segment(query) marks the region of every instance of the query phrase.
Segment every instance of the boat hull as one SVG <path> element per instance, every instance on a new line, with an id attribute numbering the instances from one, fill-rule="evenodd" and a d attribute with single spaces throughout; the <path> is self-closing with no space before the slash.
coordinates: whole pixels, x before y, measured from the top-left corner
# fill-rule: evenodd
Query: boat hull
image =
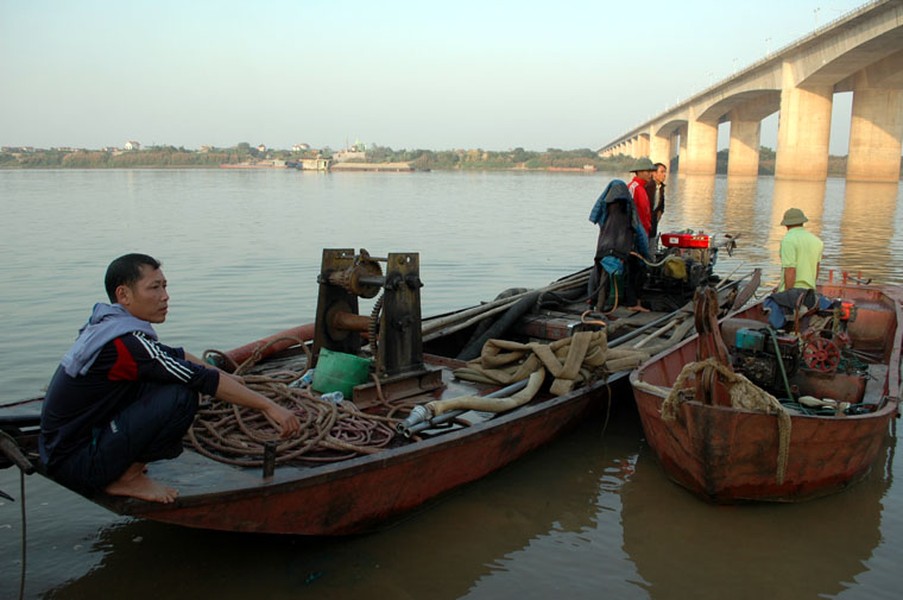
<path id="1" fill-rule="evenodd" d="M 872 293 L 868 295 L 834 287 L 831 296 L 856 297 L 862 302 L 868 299 L 876 311 L 866 307 L 857 334 L 876 348 L 882 342 L 888 367 L 885 381 L 879 383 L 877 408 L 871 413 L 844 417 L 804 415 L 792 415 L 786 464 L 782 481 L 778 474 L 780 438 L 779 416 L 692 401 L 679 403 L 674 421 L 663 420 L 661 409 L 669 387 L 673 384 L 684 365 L 695 361 L 699 338 L 695 336 L 649 361 L 632 374 L 635 399 L 646 438 L 663 468 L 671 479 L 704 499 L 719 503 L 750 501 L 796 502 L 836 492 L 854 483 L 866 474 L 874 463 L 889 432 L 889 425 L 898 414 L 900 368 L 899 293 L 881 298 Z M 734 316 L 761 318 L 759 306 Z"/>
<path id="2" fill-rule="evenodd" d="M 525 407 L 515 415 L 504 416 L 420 443 L 313 469 L 310 475 L 301 474 L 303 468 L 279 467 L 268 485 L 247 486 L 247 481 L 235 483 L 235 489 L 210 491 L 210 472 L 218 471 L 216 463 L 189 452 L 175 461 L 155 465 L 154 478 L 178 486 L 182 493 L 175 503 L 166 505 L 102 496 L 94 499 L 115 512 L 188 527 L 230 531 L 320 536 L 363 533 L 372 530 L 450 490 L 488 475 L 557 437 L 578 423 L 600 404 L 604 389 L 597 386 Z M 239 473 L 244 478 L 261 477 L 245 470 Z M 204 461 L 193 468 L 180 461 Z M 206 490 L 204 494 L 192 495 L 193 487 Z M 205 480 L 192 482 L 192 472 Z"/>

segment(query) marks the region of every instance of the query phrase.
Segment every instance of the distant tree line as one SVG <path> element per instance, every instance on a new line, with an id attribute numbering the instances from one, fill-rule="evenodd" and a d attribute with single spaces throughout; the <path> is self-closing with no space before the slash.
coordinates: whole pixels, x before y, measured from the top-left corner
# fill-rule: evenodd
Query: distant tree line
<path id="1" fill-rule="evenodd" d="M 251 155 L 236 148 L 202 152 L 169 146 L 153 146 L 136 151 L 68 150 L 51 149 L 28 152 L 0 152 L 0 167 L 13 168 L 140 168 L 163 167 L 215 167 L 225 163 L 239 163 L 248 159 Z"/>
<path id="2" fill-rule="evenodd" d="M 243 141 L 232 148 L 218 148 L 199 151 L 171 146 L 152 146 L 139 150 L 122 151 L 40 149 L 28 152 L 0 152 L 0 167 L 13 168 L 129 168 L 152 167 L 213 167 L 223 164 L 234 164 L 274 159 L 289 160 L 320 155 L 328 157 L 334 153 L 329 148 L 299 152 L 269 149 L 263 151 Z M 601 170 L 624 170 L 635 160 L 625 156 L 602 159 L 591 149 L 565 150 L 550 148 L 543 152 L 529 151 L 519 148 L 503 151 L 490 151 L 481 149 L 437 151 L 420 149 L 406 150 L 394 150 L 388 147 L 374 145 L 366 150 L 365 162 L 406 162 L 419 169 L 455 170 L 466 169 L 481 170 L 504 169 L 544 169 L 548 168 L 583 169 L 589 166 Z"/>
<path id="3" fill-rule="evenodd" d="M 772 149 L 765 146 L 760 146 L 758 173 L 761 175 L 774 175 L 775 171 L 776 157 L 776 152 Z M 840 156 L 830 155 L 828 158 L 828 175 L 833 176 L 844 177 L 846 173 L 847 163 L 847 156 Z M 726 148 L 717 152 L 716 174 L 726 174 L 728 169 L 729 152 Z M 901 164 L 901 175 L 903 175 L 903 164 Z"/>
<path id="4" fill-rule="evenodd" d="M 519 147 L 511 150 L 497 151 L 478 149 L 465 150 L 461 149 L 437 151 L 424 149 L 400 150 L 374 145 L 366 150 L 366 162 L 407 162 L 420 169 L 455 170 L 535 169 L 559 168 L 564 169 L 583 169 L 588 166 L 601 170 L 619 170 L 634 160 L 628 157 L 602 158 L 594 151 L 587 148 L 574 150 L 565 150 L 550 148 L 543 152 L 529 151 Z"/>
<path id="5" fill-rule="evenodd" d="M 0 168 L 204 168 L 217 167 L 222 164 L 236 164 L 267 160 L 295 160 L 319 155 L 329 157 L 334 153 L 328 148 L 295 152 L 288 150 L 260 149 L 243 142 L 229 148 L 206 148 L 200 151 L 165 145 L 127 151 L 39 149 L 27 152 L 17 151 L 0 151 Z M 370 163 L 405 162 L 420 170 L 556 170 L 594 170 L 626 173 L 636 159 L 625 155 L 603 158 L 589 148 L 571 150 L 549 148 L 543 152 L 526 150 L 520 147 L 502 151 L 475 149 L 442 150 L 410 149 L 393 150 L 389 147 L 373 145 L 366 150 L 366 158 L 359 159 Z M 775 168 L 775 151 L 762 145 L 759 160 L 759 175 L 773 175 Z M 830 175 L 844 176 L 846 168 L 846 157 L 830 156 L 828 168 Z M 716 173 L 726 173 L 730 152 L 725 149 L 717 152 Z M 669 166 L 671 170 L 679 169 L 679 158 L 674 158 Z"/>

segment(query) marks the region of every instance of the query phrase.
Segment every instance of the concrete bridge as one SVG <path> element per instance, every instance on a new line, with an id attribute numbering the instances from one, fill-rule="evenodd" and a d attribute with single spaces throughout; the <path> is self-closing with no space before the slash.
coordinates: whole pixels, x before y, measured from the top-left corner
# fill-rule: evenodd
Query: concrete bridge
<path id="1" fill-rule="evenodd" d="M 650 156 L 651 160 L 668 163 L 670 158 L 679 154 L 679 171 L 691 175 L 715 174 L 719 123 L 730 122 L 729 175 L 757 175 L 762 120 L 779 110 L 775 174 L 778 179 L 823 180 L 827 177 L 833 94 L 840 92 L 853 92 L 847 179 L 857 181 L 899 181 L 903 135 L 903 0 L 878 0 L 869 3 L 707 89 L 607 144 L 600 151 L 601 156 Z"/>

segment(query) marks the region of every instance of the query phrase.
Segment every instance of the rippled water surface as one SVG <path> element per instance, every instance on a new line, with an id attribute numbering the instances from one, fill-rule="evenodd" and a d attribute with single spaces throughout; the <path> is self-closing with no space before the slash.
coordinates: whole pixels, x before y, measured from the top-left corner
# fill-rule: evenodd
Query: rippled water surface
<path id="1" fill-rule="evenodd" d="M 188 530 L 116 516 L 37 476 L 26 479 L 28 540 L 26 598 L 104 598 L 355 598 L 598 598 L 897 598 L 900 584 L 899 557 L 903 552 L 903 491 L 895 481 L 894 439 L 869 479 L 849 491 L 817 501 L 791 506 L 714 507 L 701 503 L 665 479 L 646 445 L 629 403 L 616 400 L 608 422 L 592 422 L 496 474 L 464 488 L 374 535 L 323 540 L 237 535 Z M 102 275 L 109 260 L 128 251 L 148 252 L 163 261 L 172 297 L 169 319 L 158 329 L 163 340 L 198 354 L 208 348 L 228 349 L 313 318 L 319 258 L 324 247 L 365 248 L 377 256 L 396 251 L 420 252 L 423 312 L 428 315 L 491 298 L 508 287 L 537 287 L 590 264 L 597 231 L 586 219 L 594 200 L 613 175 L 506 173 L 321 174 L 280 171 L 123 171 L 0 171 L 0 370 L 4 379 L 0 403 L 38 395 L 94 303 L 103 299 Z M 892 283 L 903 283 L 900 186 L 852 183 L 836 178 L 820 184 L 777 182 L 770 178 L 735 179 L 672 177 L 663 228 L 741 234 L 736 254 L 718 257 L 721 274 L 764 267 L 766 286 L 778 280 L 779 217 L 790 205 L 802 208 L 825 243 L 825 266 Z M 0 500 L 0 598 L 14 598 L 19 590 L 21 503 Z M 0 489 L 20 500 L 18 473 L 0 470 Z"/>

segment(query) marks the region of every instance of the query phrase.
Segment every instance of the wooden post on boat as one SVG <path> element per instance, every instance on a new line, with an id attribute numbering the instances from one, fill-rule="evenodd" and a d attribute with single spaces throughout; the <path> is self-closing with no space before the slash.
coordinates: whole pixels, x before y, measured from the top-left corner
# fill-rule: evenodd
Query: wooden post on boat
<path id="1" fill-rule="evenodd" d="M 421 322 L 420 289 L 422 285 L 419 275 L 419 255 L 415 253 L 389 253 L 384 289 L 383 317 L 380 321 L 377 363 L 384 372 L 380 375 L 393 376 L 409 371 L 420 371 L 424 370 Z"/>

